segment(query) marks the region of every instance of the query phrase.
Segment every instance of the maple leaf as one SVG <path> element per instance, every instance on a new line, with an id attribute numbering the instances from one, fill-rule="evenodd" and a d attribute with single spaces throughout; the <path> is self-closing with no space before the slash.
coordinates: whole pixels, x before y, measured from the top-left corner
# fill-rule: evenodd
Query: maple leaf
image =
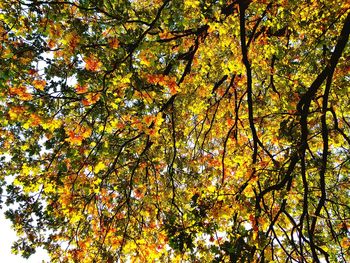
<path id="1" fill-rule="evenodd" d="M 108 44 L 111 48 L 116 49 L 119 47 L 119 42 L 117 38 L 115 37 L 110 38 L 108 40 Z"/>
<path id="2" fill-rule="evenodd" d="M 68 137 L 64 140 L 74 145 L 76 145 L 80 146 L 82 143 L 84 139 L 88 138 L 91 134 L 91 129 L 83 126 L 75 125 L 75 126 L 66 128 Z"/>
<path id="3" fill-rule="evenodd" d="M 41 117 L 36 114 L 32 113 L 32 115 L 31 113 L 28 119 L 23 125 L 24 128 L 27 129 L 37 126 L 42 123 Z"/>
<path id="4" fill-rule="evenodd" d="M 145 115 L 143 119 L 146 125 L 149 126 L 154 122 L 155 118 L 154 116 L 150 115 Z"/>
<path id="5" fill-rule="evenodd" d="M 31 68 L 31 69 L 28 70 L 28 74 L 33 76 L 37 75 L 37 70 Z"/>
<path id="6" fill-rule="evenodd" d="M 102 64 L 95 56 L 91 55 L 88 57 L 87 57 L 84 59 L 85 63 L 85 67 L 87 70 L 94 71 L 99 71 L 102 65 Z"/>
<path id="7" fill-rule="evenodd" d="M 77 94 L 82 94 L 87 92 L 88 91 L 88 87 L 87 85 L 83 85 L 77 84 L 75 87 L 75 89 Z"/>
<path id="8" fill-rule="evenodd" d="M 86 94 L 84 100 L 83 98 L 82 102 L 84 106 L 88 106 L 96 103 L 100 98 L 100 93 L 88 93 L 90 94 Z"/>
<path id="9" fill-rule="evenodd" d="M 98 173 L 106 167 L 106 166 L 103 162 L 99 162 L 99 163 L 95 165 L 94 169 L 94 173 Z"/>
<path id="10" fill-rule="evenodd" d="M 57 44 L 55 40 L 51 39 L 49 39 L 47 43 L 47 45 L 50 49 L 54 49 L 55 48 Z"/>
<path id="11" fill-rule="evenodd" d="M 350 110 L 348 105 L 350 13 L 348 1 L 288 1 L 284 0 L 190 1 L 151 0 L 147 1 L 121 1 L 98 5 L 90 0 L 74 3 L 62 1 L 15 1 L 0 1 L 0 86 L 0 160 L 2 172 L 0 184 L 7 184 L 7 216 L 15 226 L 20 238 L 12 247 L 26 258 L 39 246 L 44 244 L 53 262 L 293 262 L 350 261 L 348 229 L 350 125 Z"/>
<path id="12" fill-rule="evenodd" d="M 158 84 L 159 80 L 159 76 L 157 75 L 148 75 L 147 77 L 147 81 L 152 84 Z"/>
<path id="13" fill-rule="evenodd" d="M 35 80 L 32 82 L 34 87 L 38 90 L 43 91 L 46 85 L 46 81 L 44 80 Z"/>
<path id="14" fill-rule="evenodd" d="M 84 139 L 82 135 L 78 134 L 77 134 L 73 131 L 69 131 L 68 134 L 69 137 L 65 140 L 67 141 L 74 145 L 81 145 L 83 139 Z"/>
<path id="15" fill-rule="evenodd" d="M 71 51 L 74 51 L 77 47 L 80 41 L 80 37 L 74 32 L 69 32 L 64 38 L 63 44 L 64 43 L 68 46 Z"/>
<path id="16" fill-rule="evenodd" d="M 23 113 L 25 112 L 25 108 L 22 106 L 13 106 L 9 109 L 8 113 L 10 117 L 11 120 L 15 120 L 19 118 L 22 114 Z"/>
<path id="17" fill-rule="evenodd" d="M 176 94 L 179 90 L 178 86 L 175 80 L 172 79 L 168 81 L 167 85 L 170 91 L 171 95 L 172 95 Z"/>
<path id="18" fill-rule="evenodd" d="M 10 89 L 9 90 L 11 95 L 17 95 L 19 98 L 20 99 L 24 101 L 28 101 L 32 99 L 33 98 L 32 94 L 28 93 L 27 88 L 24 86 L 21 86 L 17 87 L 10 87 Z"/>

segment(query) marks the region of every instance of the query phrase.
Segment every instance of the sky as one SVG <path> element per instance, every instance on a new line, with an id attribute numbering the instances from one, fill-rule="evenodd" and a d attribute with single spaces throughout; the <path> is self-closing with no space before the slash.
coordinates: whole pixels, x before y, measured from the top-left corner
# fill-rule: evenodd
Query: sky
<path id="1" fill-rule="evenodd" d="M 11 223 L 10 220 L 6 219 L 4 215 L 5 210 L 3 208 L 0 212 L 0 261 L 4 263 L 38 263 L 45 262 L 49 262 L 49 258 L 47 254 L 44 250 L 38 250 L 36 254 L 31 256 L 29 259 L 24 259 L 19 255 L 15 255 L 11 254 L 11 247 L 12 243 L 16 240 L 16 235 L 14 231 L 11 227 Z"/>
<path id="2" fill-rule="evenodd" d="M 49 258 L 47 254 L 42 250 L 38 250 L 36 254 L 31 256 L 29 259 L 24 259 L 19 255 L 15 255 L 11 254 L 11 244 L 16 240 L 16 235 L 14 231 L 11 227 L 11 223 L 10 220 L 6 219 L 4 215 L 4 210 L 0 210 L 0 254 L 1 262 L 8 263 L 41 263 L 44 259 L 44 262 L 49 262 Z"/>

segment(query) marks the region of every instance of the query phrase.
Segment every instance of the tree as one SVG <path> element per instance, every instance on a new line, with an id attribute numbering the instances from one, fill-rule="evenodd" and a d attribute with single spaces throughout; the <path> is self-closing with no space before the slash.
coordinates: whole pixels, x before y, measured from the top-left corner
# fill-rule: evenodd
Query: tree
<path id="1" fill-rule="evenodd" d="M 247 0 L 218 1 L 138 0 L 101 1 L 83 0 L 6 0 L 0 2 L 0 53 L 1 179 L 6 188 L 7 217 L 11 219 L 19 237 L 13 249 L 27 258 L 40 246 L 48 251 L 53 262 L 319 262 L 345 262 L 350 260 L 350 178 L 350 108 L 349 104 L 350 66 L 350 50 L 348 42 L 350 27 L 350 5 L 348 1 L 336 0 L 289 1 Z"/>

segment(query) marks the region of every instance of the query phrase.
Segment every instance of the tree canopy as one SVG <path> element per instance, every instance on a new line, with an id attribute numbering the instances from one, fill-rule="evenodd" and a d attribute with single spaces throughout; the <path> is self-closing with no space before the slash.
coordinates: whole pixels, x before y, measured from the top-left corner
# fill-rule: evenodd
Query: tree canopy
<path id="1" fill-rule="evenodd" d="M 8 208 L 7 214 L 18 234 L 18 241 L 13 245 L 14 251 L 28 258 L 38 246 L 46 249 L 54 262 L 350 262 L 350 106 L 349 102 L 350 72 L 350 2 L 341 0 L 100 0 L 2 0 L 0 4 L 0 163 L 3 192 L 2 200 Z"/>

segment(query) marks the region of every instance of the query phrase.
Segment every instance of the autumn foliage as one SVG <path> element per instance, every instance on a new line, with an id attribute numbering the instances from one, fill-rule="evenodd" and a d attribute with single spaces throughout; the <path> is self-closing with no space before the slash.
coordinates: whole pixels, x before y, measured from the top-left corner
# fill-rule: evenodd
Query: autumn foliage
<path id="1" fill-rule="evenodd" d="M 0 175 L 3 205 L 19 236 L 13 247 L 14 252 L 29 258 L 38 246 L 46 249 L 54 262 L 350 262 L 350 116 L 349 92 L 350 82 L 350 3 L 342 0 L 242 0 L 220 1 L 184 0 L 103 0 L 35 1 L 2 0 L 0 4 Z"/>

